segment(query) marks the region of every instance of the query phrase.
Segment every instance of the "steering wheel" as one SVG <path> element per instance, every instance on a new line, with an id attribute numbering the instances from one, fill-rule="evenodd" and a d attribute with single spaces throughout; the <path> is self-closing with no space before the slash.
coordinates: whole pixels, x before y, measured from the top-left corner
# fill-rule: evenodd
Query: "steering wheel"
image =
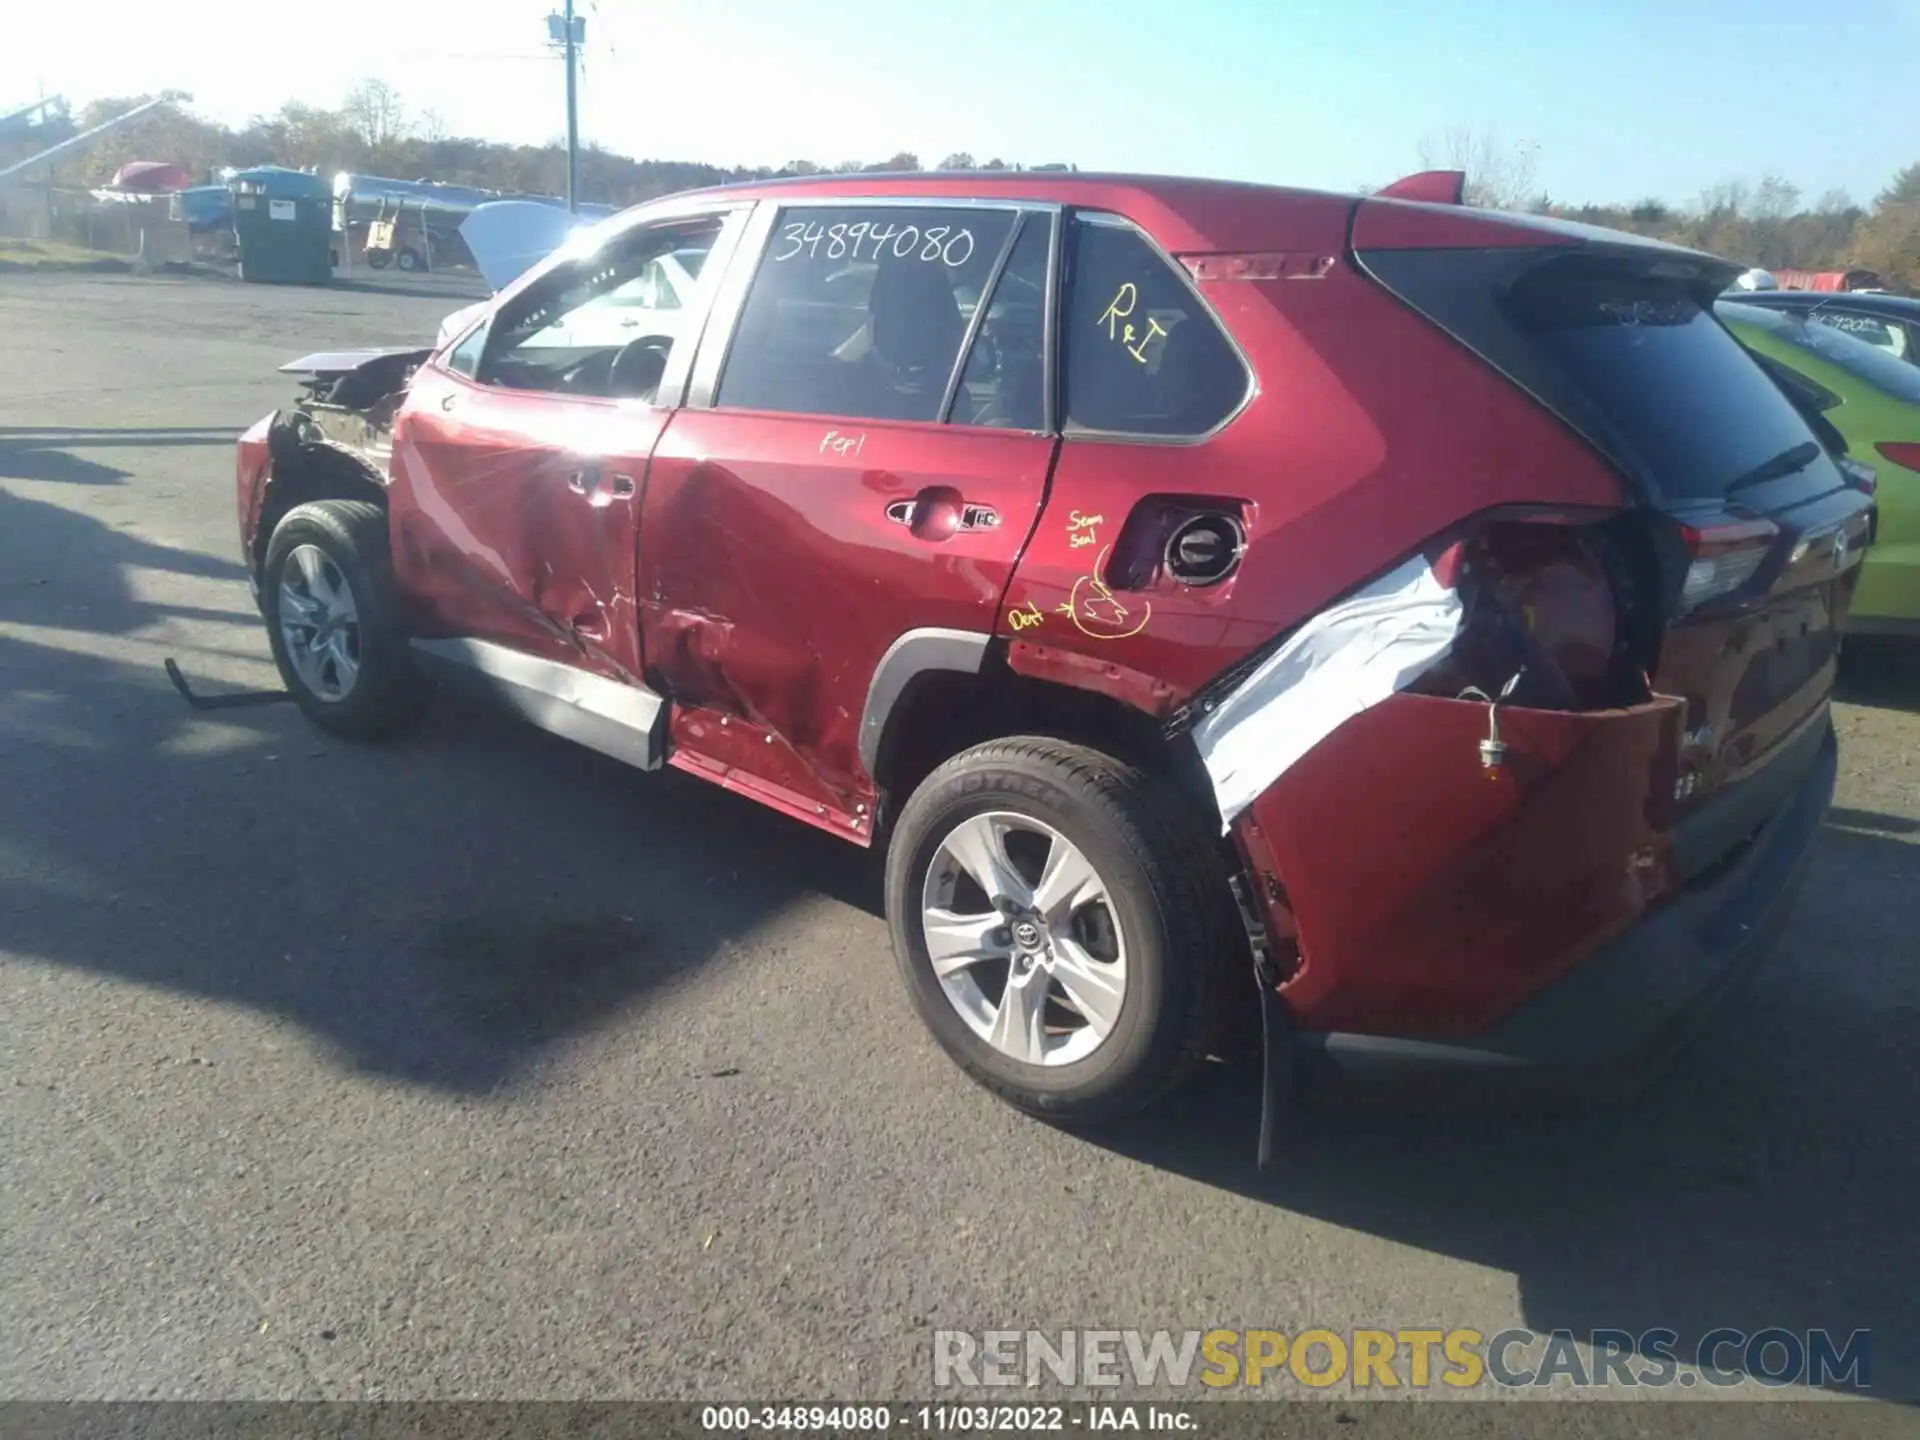
<path id="1" fill-rule="evenodd" d="M 566 392 L 594 395 L 605 394 L 610 377 L 613 352 L 602 351 L 588 356 L 563 370 L 560 376 L 562 387 Z"/>
<path id="2" fill-rule="evenodd" d="M 606 376 L 605 394 L 616 398 L 655 399 L 674 342 L 671 336 L 654 334 L 641 337 L 626 344 L 614 355 Z"/>

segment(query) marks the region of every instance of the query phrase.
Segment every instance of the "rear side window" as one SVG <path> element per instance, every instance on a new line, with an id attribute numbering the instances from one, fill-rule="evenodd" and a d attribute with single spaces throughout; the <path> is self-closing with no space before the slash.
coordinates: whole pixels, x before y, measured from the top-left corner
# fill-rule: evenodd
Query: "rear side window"
<path id="1" fill-rule="evenodd" d="M 1065 406 L 1070 431 L 1181 437 L 1205 435 L 1225 420 L 1243 403 L 1250 378 L 1236 350 L 1185 278 L 1137 229 L 1112 217 L 1081 216 L 1072 227 L 1069 287 L 1063 327 Z"/>
<path id="2" fill-rule="evenodd" d="M 793 207 L 780 213 L 744 306 L 717 390 L 716 406 L 883 420 L 936 421 L 940 414 L 972 316 L 1017 219 L 1017 212 L 967 207 Z"/>
<path id="3" fill-rule="evenodd" d="M 1810 439 L 1807 424 L 1779 388 L 1719 321 L 1677 284 L 1651 277 L 1611 274 L 1601 267 L 1588 275 L 1548 266 L 1515 287 L 1512 304 L 1517 319 L 1602 417 L 1671 501 L 1713 499 L 1724 495 L 1731 484 Z"/>

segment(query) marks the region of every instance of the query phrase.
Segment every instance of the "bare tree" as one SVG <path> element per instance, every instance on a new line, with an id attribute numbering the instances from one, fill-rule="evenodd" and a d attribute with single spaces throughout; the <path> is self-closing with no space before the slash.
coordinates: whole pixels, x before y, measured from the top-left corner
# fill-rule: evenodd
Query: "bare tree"
<path id="1" fill-rule="evenodd" d="M 1502 143 L 1493 131 L 1476 131 L 1472 126 L 1456 125 L 1422 138 L 1417 152 L 1423 168 L 1457 170 L 1466 172 L 1465 201 L 1470 205 L 1491 209 L 1518 210 L 1537 200 L 1536 184 L 1538 144 L 1524 140 L 1509 147 Z"/>
<path id="2" fill-rule="evenodd" d="M 978 168 L 974 158 L 969 152 L 956 152 L 945 157 L 940 163 L 938 168 L 943 171 L 970 171 Z"/>
<path id="3" fill-rule="evenodd" d="M 429 108 L 421 112 L 415 131 L 418 137 L 429 142 L 439 142 L 448 138 L 448 127 L 443 114 L 437 108 Z"/>
<path id="4" fill-rule="evenodd" d="M 384 79 L 370 77 L 361 80 L 348 91 L 341 107 L 341 116 L 369 148 L 380 149 L 406 136 L 407 130 L 404 107 L 397 90 Z"/>
<path id="5" fill-rule="evenodd" d="M 1754 191 L 1751 210 L 1752 218 L 1763 221 L 1778 221 L 1799 210 L 1801 194 L 1799 187 L 1772 172 L 1766 172 Z"/>

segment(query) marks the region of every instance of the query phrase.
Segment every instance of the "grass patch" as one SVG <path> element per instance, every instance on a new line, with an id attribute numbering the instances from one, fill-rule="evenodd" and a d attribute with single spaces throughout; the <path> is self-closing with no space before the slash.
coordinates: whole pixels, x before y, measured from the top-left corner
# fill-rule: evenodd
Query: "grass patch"
<path id="1" fill-rule="evenodd" d="M 130 258 L 55 241 L 0 237 L 0 270 L 44 269 L 48 270 L 123 271 L 133 268 Z"/>

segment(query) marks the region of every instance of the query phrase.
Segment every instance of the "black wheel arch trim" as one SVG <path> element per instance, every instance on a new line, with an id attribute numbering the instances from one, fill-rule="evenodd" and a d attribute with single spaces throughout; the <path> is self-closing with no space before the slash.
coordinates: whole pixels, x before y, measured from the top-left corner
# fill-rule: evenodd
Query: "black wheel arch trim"
<path id="1" fill-rule="evenodd" d="M 982 669 L 993 637 L 986 632 L 929 627 L 907 630 L 892 642 L 874 669 L 864 704 L 858 742 L 861 761 L 869 776 L 876 780 L 881 746 L 891 714 L 915 677 L 931 672 L 942 671 L 978 675 Z"/>

